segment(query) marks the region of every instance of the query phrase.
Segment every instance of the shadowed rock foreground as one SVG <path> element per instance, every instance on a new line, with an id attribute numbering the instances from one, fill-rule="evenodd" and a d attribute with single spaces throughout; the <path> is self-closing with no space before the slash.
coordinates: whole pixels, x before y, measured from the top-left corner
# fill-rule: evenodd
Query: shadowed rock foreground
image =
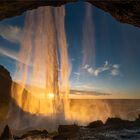
<path id="1" fill-rule="evenodd" d="M 4 68 L 4 67 L 0 65 L 0 122 L 4 121 L 5 117 L 6 118 L 8 111 L 9 106 L 11 99 L 11 91 L 12 79 L 9 72 L 8 71 L 8 70 Z"/>
<path id="2" fill-rule="evenodd" d="M 55 140 L 139 140 L 140 138 L 140 114 L 139 117 L 134 121 L 123 120 L 119 118 L 108 118 L 105 124 L 102 123 L 102 121 L 95 121 L 88 124 L 90 125 L 84 126 L 79 126 L 75 124 L 73 125 L 59 125 L 58 130 L 58 132 L 54 132 L 50 133 L 46 130 L 32 130 L 27 132 L 21 136 L 13 136 L 8 126 L 6 126 L 2 134 L 1 135 L 1 140 L 10 139 L 18 140 L 19 139 L 37 139 L 42 140 L 40 139 Z"/>

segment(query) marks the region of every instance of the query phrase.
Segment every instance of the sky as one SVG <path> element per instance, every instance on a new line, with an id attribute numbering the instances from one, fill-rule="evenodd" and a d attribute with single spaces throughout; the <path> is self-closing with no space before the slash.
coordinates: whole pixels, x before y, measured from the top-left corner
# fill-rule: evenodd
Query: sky
<path id="1" fill-rule="evenodd" d="M 89 91 L 81 94 L 88 95 L 94 95 L 98 98 L 140 98 L 140 46 L 140 28 L 136 27 L 132 25 L 121 23 L 114 18 L 109 14 L 93 6 L 90 6 L 90 19 L 87 17 L 88 13 L 86 15 L 86 4 L 83 2 L 78 2 L 73 4 L 71 3 L 65 5 L 65 27 L 67 39 L 68 51 L 70 60 L 72 67 L 70 78 L 70 86 L 72 90 L 83 91 Z M 24 24 L 25 12 L 22 15 L 0 21 L 0 64 L 6 67 L 10 72 L 13 78 L 16 67 L 15 59 L 20 47 L 20 40 L 22 33 L 22 29 Z M 83 61 L 88 58 L 89 58 L 89 61 Z"/>

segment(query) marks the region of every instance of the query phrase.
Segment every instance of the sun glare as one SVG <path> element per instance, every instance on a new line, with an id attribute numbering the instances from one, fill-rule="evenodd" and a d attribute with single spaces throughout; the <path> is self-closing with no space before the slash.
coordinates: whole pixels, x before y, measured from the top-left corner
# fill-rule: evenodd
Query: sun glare
<path id="1" fill-rule="evenodd" d="M 51 100 L 52 99 L 54 98 L 54 93 L 49 93 L 48 96 Z"/>

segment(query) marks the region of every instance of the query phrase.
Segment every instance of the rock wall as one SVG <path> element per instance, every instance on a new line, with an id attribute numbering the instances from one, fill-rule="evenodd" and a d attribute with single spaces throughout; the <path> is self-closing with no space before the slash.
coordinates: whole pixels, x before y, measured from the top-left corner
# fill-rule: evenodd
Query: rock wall
<path id="1" fill-rule="evenodd" d="M 6 117 L 8 110 L 9 104 L 11 100 L 11 91 L 12 79 L 9 72 L 4 67 L 0 65 L 0 122 L 4 120 Z"/>
<path id="2" fill-rule="evenodd" d="M 140 27 L 140 3 L 139 1 L 129 0 L 110 0 L 102 1 L 92 0 L 88 0 L 86 1 L 97 7 L 109 13 L 120 22 L 125 23 L 131 24 L 135 26 Z M 1 0 L 0 7 L 0 20 L 2 20 L 6 18 L 8 18 L 19 15 L 28 10 L 35 9 L 41 6 L 50 6 L 48 5 L 55 6 L 60 6 L 70 2 L 76 2 L 79 0 L 66 0 L 60 1 L 62 0 L 56 1 L 44 0 L 38 1 L 34 0 L 30 1 L 23 1 L 17 0 L 13 1 L 5 0 Z"/>

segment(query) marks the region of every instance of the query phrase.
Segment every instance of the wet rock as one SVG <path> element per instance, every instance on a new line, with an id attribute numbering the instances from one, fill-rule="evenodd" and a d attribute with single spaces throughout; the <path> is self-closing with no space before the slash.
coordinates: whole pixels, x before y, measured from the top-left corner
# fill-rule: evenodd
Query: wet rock
<path id="1" fill-rule="evenodd" d="M 0 137 L 0 140 L 13 140 L 13 136 L 8 125 L 5 126 L 7 127 L 5 127 L 3 132 L 2 133 Z"/>
<path id="2" fill-rule="evenodd" d="M 25 139 L 30 138 L 34 139 L 41 138 L 43 139 L 48 138 L 48 131 L 46 130 L 32 130 L 30 131 L 29 131 L 25 134 L 20 137 L 16 137 L 15 135 L 14 139 L 18 140 L 19 139 Z"/>
<path id="3" fill-rule="evenodd" d="M 58 133 L 60 133 L 61 135 L 61 133 L 74 132 L 74 133 L 79 131 L 79 126 L 78 126 L 74 124 L 75 125 L 59 125 L 58 129 Z"/>
<path id="4" fill-rule="evenodd" d="M 89 128 L 93 128 L 102 127 L 104 125 L 102 121 L 100 120 L 99 120 L 89 123 L 87 127 Z"/>
<path id="5" fill-rule="evenodd" d="M 53 140 L 77 140 L 79 136 L 79 131 L 80 127 L 74 124 L 75 125 L 59 125 L 58 130 L 58 132 L 59 134 L 53 137 Z"/>
<path id="6" fill-rule="evenodd" d="M 53 140 L 68 140 L 67 136 L 61 135 L 57 135 L 53 137 Z"/>
<path id="7" fill-rule="evenodd" d="M 105 124 L 106 127 L 111 130 L 118 130 L 128 128 L 133 128 L 131 127 L 135 126 L 135 122 L 132 122 L 127 120 L 123 120 L 119 118 L 108 118 Z"/>

